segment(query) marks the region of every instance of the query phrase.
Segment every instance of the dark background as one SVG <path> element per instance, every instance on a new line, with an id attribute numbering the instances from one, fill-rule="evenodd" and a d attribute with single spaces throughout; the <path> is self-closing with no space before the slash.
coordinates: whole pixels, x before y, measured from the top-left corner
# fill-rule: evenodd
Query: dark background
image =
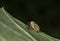
<path id="1" fill-rule="evenodd" d="M 4 6 L 5 10 L 8 12 L 14 17 L 20 20 L 26 24 L 31 20 L 32 20 L 36 21 L 39 26 L 40 26 L 41 30 L 42 31 L 50 35 L 51 36 L 58 38 L 60 38 L 60 4 L 59 6 L 60 2 L 60 1 L 52 0 L 1 0 L 0 3 L 0 7 Z"/>

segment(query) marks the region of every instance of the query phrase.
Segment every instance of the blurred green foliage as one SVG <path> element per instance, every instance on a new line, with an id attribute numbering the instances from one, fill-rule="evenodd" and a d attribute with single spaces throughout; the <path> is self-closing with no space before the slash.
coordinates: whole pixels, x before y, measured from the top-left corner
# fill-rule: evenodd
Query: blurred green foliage
<path id="1" fill-rule="evenodd" d="M 39 33 L 36 32 L 32 29 L 27 29 L 28 26 L 21 21 L 20 21 L 13 17 L 7 12 L 6 12 L 4 8 L 2 8 L 4 7 L 0 8 L 0 41 L 60 41 L 60 40 L 50 36 L 40 31 Z"/>
<path id="2" fill-rule="evenodd" d="M 0 1 L 2 4 L 1 3 L 2 6 L 0 7 L 4 6 L 5 10 L 8 12 L 14 17 L 20 20 L 26 24 L 27 24 L 28 21 L 33 20 L 37 22 L 40 26 L 41 27 L 41 31 L 45 32 L 46 33 L 51 36 L 56 37 L 54 38 L 59 38 L 60 40 L 60 10 L 59 12 L 60 4 L 59 6 L 60 2 L 60 1 L 55 2 L 57 1 L 55 0 L 45 0 L 47 1 L 43 0 L 0 0 Z"/>

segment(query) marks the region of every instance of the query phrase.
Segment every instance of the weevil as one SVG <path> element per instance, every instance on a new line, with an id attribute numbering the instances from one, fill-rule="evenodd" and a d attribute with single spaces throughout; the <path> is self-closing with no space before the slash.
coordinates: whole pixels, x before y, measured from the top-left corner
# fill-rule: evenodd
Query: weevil
<path id="1" fill-rule="evenodd" d="M 41 31 L 40 30 L 40 28 L 38 24 L 34 21 L 31 21 L 28 23 L 29 27 L 30 27 L 36 31 L 37 32 Z"/>

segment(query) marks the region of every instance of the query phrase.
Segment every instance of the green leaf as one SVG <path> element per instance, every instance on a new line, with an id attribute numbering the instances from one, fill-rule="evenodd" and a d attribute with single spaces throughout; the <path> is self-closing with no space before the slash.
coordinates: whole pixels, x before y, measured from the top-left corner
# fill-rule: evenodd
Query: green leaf
<path id="1" fill-rule="evenodd" d="M 48 35 L 43 32 L 40 32 L 38 33 L 31 29 L 27 29 L 28 26 L 21 21 L 17 19 L 12 16 L 7 12 L 6 12 L 4 8 L 2 8 L 4 7 L 0 8 L 0 41 L 60 41 L 60 39 L 57 39 Z"/>

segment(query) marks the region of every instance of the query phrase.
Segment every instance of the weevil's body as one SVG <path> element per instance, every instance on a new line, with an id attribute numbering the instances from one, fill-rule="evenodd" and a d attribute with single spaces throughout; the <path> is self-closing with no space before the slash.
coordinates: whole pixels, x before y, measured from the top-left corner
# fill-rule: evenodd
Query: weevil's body
<path id="1" fill-rule="evenodd" d="M 39 32 L 40 30 L 40 26 L 39 28 L 38 24 L 33 21 L 30 21 L 29 24 L 29 26 L 33 28 L 36 32 Z"/>

